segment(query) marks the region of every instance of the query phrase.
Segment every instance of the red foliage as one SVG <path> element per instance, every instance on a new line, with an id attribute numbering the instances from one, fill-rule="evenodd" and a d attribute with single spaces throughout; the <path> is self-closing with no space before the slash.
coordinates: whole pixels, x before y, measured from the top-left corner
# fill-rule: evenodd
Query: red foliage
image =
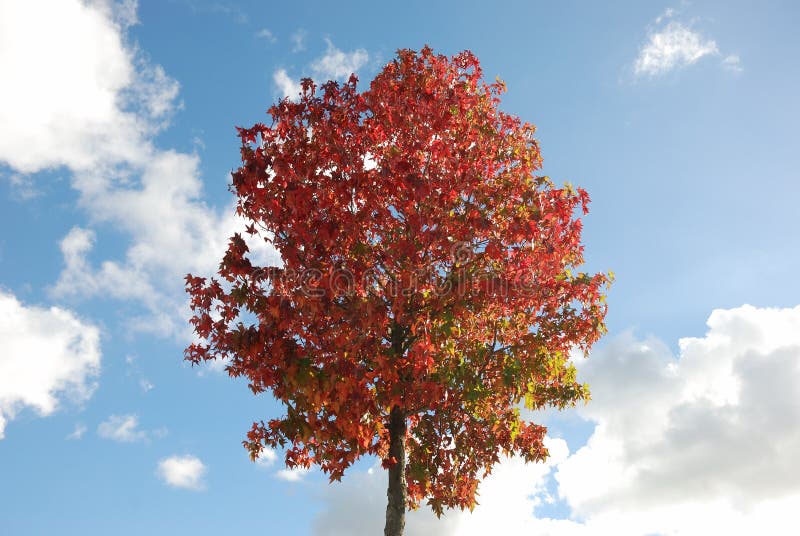
<path id="1" fill-rule="evenodd" d="M 255 459 L 265 446 L 285 446 L 288 466 L 319 465 L 335 481 L 362 454 L 378 455 L 388 467 L 388 417 L 392 407 L 400 407 L 408 419 L 406 474 L 410 507 L 426 497 L 433 508 L 474 506 L 477 485 L 503 453 L 516 453 L 533 462 L 545 459 L 544 427 L 520 419 L 519 407 L 567 406 L 588 398 L 587 387 L 578 383 L 567 355 L 575 348 L 586 350 L 604 333 L 606 275 L 571 272 L 583 263 L 578 210 L 586 211 L 589 196 L 581 189 L 555 187 L 549 178 L 535 175 L 542 162 L 532 126 L 497 109 L 504 83 L 485 84 L 478 60 L 468 51 L 449 58 L 435 54 L 427 47 L 418 53 L 402 49 L 362 93 L 357 92 L 355 75 L 342 85 L 330 81 L 319 88 L 305 79 L 299 103 L 284 100 L 268 110 L 273 122 L 240 130 L 242 165 L 232 176 L 240 214 L 251 222 L 247 232 L 272 243 L 284 259 L 282 268 L 253 266 L 243 237 L 234 235 L 219 268 L 219 280 L 187 276 L 195 330 L 205 342 L 188 347 L 185 358 L 193 362 L 227 357 L 229 375 L 246 377 L 254 394 L 269 391 L 287 407 L 285 416 L 254 424 L 244 443 Z M 242 322 L 245 312 L 256 321 Z"/>

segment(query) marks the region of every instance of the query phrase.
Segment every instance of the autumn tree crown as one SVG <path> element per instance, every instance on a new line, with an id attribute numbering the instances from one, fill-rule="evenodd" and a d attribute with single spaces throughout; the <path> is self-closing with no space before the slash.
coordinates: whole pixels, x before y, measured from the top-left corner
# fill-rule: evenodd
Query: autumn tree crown
<path id="1" fill-rule="evenodd" d="M 331 81 L 319 86 L 305 78 L 298 101 L 284 99 L 269 109 L 270 123 L 240 129 L 242 165 L 232 175 L 238 213 L 249 222 L 248 234 L 272 244 L 281 255 L 281 267 L 254 266 L 246 240 L 238 234 L 232 238 L 216 278 L 187 277 L 195 330 L 202 340 L 186 349 L 190 362 L 225 358 L 229 375 L 246 377 L 253 393 L 270 392 L 285 405 L 286 415 L 254 424 L 244 444 L 255 459 L 264 447 L 285 447 L 288 466 L 317 464 L 335 480 L 361 455 L 376 455 L 390 466 L 388 422 L 393 407 L 407 419 L 408 495 L 412 507 L 425 497 L 438 514 L 445 507 L 474 506 L 478 482 L 505 452 L 534 461 L 545 459 L 544 427 L 523 420 L 519 408 L 563 407 L 588 398 L 587 388 L 578 382 L 568 356 L 576 348 L 587 350 L 604 331 L 606 275 L 577 272 L 583 262 L 580 211 L 586 212 L 589 196 L 581 189 L 555 186 L 549 178 L 535 174 L 542 164 L 533 126 L 499 110 L 504 82 L 484 83 L 479 62 L 469 51 L 448 58 L 425 48 L 418 52 L 402 49 L 361 93 L 355 75 L 343 84 Z"/>

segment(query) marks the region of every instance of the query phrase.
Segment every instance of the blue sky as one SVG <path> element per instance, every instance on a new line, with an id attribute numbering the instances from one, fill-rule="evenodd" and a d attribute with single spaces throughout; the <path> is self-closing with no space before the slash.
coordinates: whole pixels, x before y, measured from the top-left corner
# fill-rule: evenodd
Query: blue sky
<path id="1" fill-rule="evenodd" d="M 284 471 L 280 451 L 254 465 L 240 444 L 251 422 L 281 412 L 269 397 L 254 398 L 244 384 L 211 367 L 192 369 L 182 362 L 182 350 L 191 339 L 182 276 L 188 272 L 212 274 L 229 236 L 243 225 L 233 215 L 227 175 L 239 163 L 235 128 L 263 120 L 270 103 L 293 93 L 300 76 L 321 80 L 355 71 L 365 85 L 400 48 L 420 49 L 426 43 L 446 55 L 469 49 L 478 56 L 489 81 L 498 75 L 509 85 L 501 108 L 537 125 L 547 175 L 585 187 L 593 199 L 584 234 L 588 267 L 617 273 L 609 298 L 608 335 L 578 370 L 592 388 L 593 402 L 568 413 L 535 415 L 551 427 L 551 461 L 534 467 L 507 459 L 485 483 L 475 513 L 450 512 L 440 521 L 424 509 L 409 515 L 407 535 L 466 535 L 501 529 L 539 534 L 782 534 L 800 503 L 800 472 L 793 456 L 800 448 L 800 324 L 798 173 L 800 71 L 797 4 L 726 2 L 531 2 L 281 3 L 172 0 L 160 1 L 0 0 L 0 504 L 0 533 L 13 535 L 183 533 L 201 535 L 258 529 L 279 535 L 378 534 L 385 506 L 385 474 L 365 459 L 335 486 L 319 474 Z M 261 250 L 258 258 L 275 262 L 274 252 Z"/>

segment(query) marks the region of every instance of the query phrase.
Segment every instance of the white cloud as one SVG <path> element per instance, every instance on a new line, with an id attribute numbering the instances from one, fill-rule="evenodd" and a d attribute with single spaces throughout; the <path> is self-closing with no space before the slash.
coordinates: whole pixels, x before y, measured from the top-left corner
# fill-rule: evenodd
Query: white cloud
<path id="1" fill-rule="evenodd" d="M 655 24 L 657 25 L 661 23 L 663 21 L 674 16 L 676 12 L 674 8 L 667 8 L 664 12 L 655 19 Z"/>
<path id="2" fill-rule="evenodd" d="M 727 55 L 722 61 L 722 65 L 725 69 L 735 73 L 740 73 L 744 70 L 741 64 L 740 56 L 736 55 Z"/>
<path id="3" fill-rule="evenodd" d="M 325 481 L 321 482 L 321 494 L 324 506 L 314 521 L 312 535 L 317 536 L 344 536 L 354 534 L 380 534 L 385 523 L 387 473 L 379 463 L 375 463 L 368 471 L 358 470 L 350 470 L 340 482 L 329 484 Z M 455 534 L 452 530 L 458 526 L 451 512 L 447 512 L 441 519 L 437 519 L 428 506 L 422 506 L 419 510 L 406 512 L 405 536 L 418 536 Z M 492 533 L 503 533 L 498 531 Z"/>
<path id="4" fill-rule="evenodd" d="M 287 468 L 280 470 L 276 473 L 276 477 L 283 480 L 290 482 L 295 482 L 300 481 L 304 477 L 310 473 L 311 468 L 297 467 L 292 468 Z"/>
<path id="5" fill-rule="evenodd" d="M 190 455 L 179 456 L 175 455 L 161 460 L 158 465 L 157 472 L 158 476 L 167 484 L 173 487 L 194 490 L 201 490 L 206 487 L 203 481 L 207 468 L 200 459 L 194 456 Z"/>
<path id="6" fill-rule="evenodd" d="M 693 534 L 708 532 L 732 534 L 779 533 L 792 522 L 791 513 L 800 507 L 800 467 L 794 462 L 800 447 L 800 306 L 793 309 L 761 309 L 745 306 L 730 310 L 715 310 L 708 319 L 709 330 L 704 337 L 680 339 L 680 355 L 675 359 L 667 347 L 657 341 L 638 341 L 629 336 L 620 338 L 582 364 L 580 374 L 592 387 L 593 401 L 579 412 L 598 424 L 588 444 L 560 464 L 556 475 L 560 494 L 594 531 L 615 526 L 614 534 L 670 533 Z"/>
<path id="7" fill-rule="evenodd" d="M 177 92 L 177 83 L 165 76 L 161 67 L 148 65 L 126 44 L 123 32 L 135 19 L 135 2 L 126 3 L 32 0 L 24 2 L 3 2 L 0 6 L 0 71 L 5 81 L 0 87 L 0 159 L 21 173 L 31 173 L 44 169 L 64 165 L 74 169 L 88 170 L 104 164 L 146 160 L 151 149 L 148 137 L 162 125 L 159 121 L 172 106 Z"/>
<path id="8" fill-rule="evenodd" d="M 160 65 L 153 65 L 139 58 L 136 64 L 136 75 L 131 86 L 122 93 L 123 101 L 127 108 L 134 109 L 138 112 L 139 117 L 144 117 L 151 121 L 150 124 L 160 129 L 167 126 L 169 118 L 176 108 L 182 108 L 182 104 L 177 101 L 180 88 L 178 82 L 170 78 Z"/>
<path id="9" fill-rule="evenodd" d="M 138 4 L 138 0 L 117 0 L 117 2 L 113 5 L 114 9 L 110 9 L 111 15 L 122 27 L 126 28 L 139 23 L 137 14 Z M 103 3 L 103 0 L 100 0 L 99 4 L 102 8 L 109 5 Z M 110 10 L 107 6 L 106 10 Z"/>
<path id="10" fill-rule="evenodd" d="M 138 383 L 142 391 L 146 393 L 155 388 L 155 385 L 147 379 L 145 378 L 140 378 Z"/>
<path id="11" fill-rule="evenodd" d="M 680 339 L 678 357 L 658 339 L 637 340 L 629 334 L 617 338 L 585 360 L 578 360 L 579 377 L 592 386 L 592 401 L 576 411 L 596 428 L 586 445 L 570 454 L 564 440 L 548 439 L 551 457 L 546 464 L 526 465 L 515 459 L 503 460 L 479 488 L 479 504 L 472 513 L 452 511 L 437 521 L 426 506 L 407 515 L 407 535 L 461 536 L 486 533 L 567 535 L 718 534 L 786 534 L 800 505 L 800 467 L 795 463 L 800 441 L 800 306 L 790 309 L 766 309 L 744 306 L 729 310 L 715 310 L 708 319 L 708 332 L 702 337 Z M 322 536 L 379 532 L 384 520 L 386 473 L 377 465 L 368 472 L 352 471 L 338 484 L 324 487 L 324 507 L 315 522 L 315 535 Z M 554 501 L 570 512 L 570 519 L 537 518 L 536 509 Z"/>
<path id="12" fill-rule="evenodd" d="M 50 290 L 51 297 L 60 298 L 73 297 L 83 299 L 99 297 L 139 301 L 156 318 L 161 319 L 159 325 L 161 334 L 169 334 L 176 330 L 176 321 L 170 309 L 175 307 L 168 303 L 167 298 L 152 285 L 150 277 L 143 267 L 112 261 L 103 261 L 98 268 L 94 268 L 87 257 L 93 248 L 95 241 L 95 231 L 74 226 L 60 244 L 65 266 L 55 284 Z"/>
<path id="13" fill-rule="evenodd" d="M 359 48 L 350 52 L 345 52 L 335 47 L 330 39 L 326 39 L 327 47 L 326 52 L 314 60 L 308 68 L 313 78 L 319 82 L 335 79 L 343 79 L 347 78 L 368 63 L 369 56 L 366 50 Z M 301 92 L 301 86 L 299 80 L 291 77 L 285 69 L 279 68 L 273 74 L 273 80 L 280 96 L 295 99 Z"/>
<path id="14" fill-rule="evenodd" d="M 66 440 L 80 440 L 83 436 L 87 430 L 87 428 L 84 424 L 78 423 L 75 427 L 71 433 L 66 436 Z"/>
<path id="15" fill-rule="evenodd" d="M 479 487 L 478 505 L 473 511 L 447 510 L 439 520 L 425 503 L 418 510 L 407 513 L 405 535 L 410 536 L 426 536 L 432 534 L 439 536 L 481 536 L 485 534 L 547 534 L 551 520 L 534 518 L 534 509 L 545 501 L 550 500 L 545 485 L 554 467 L 568 456 L 567 446 L 564 440 L 548 438 L 546 443 L 552 456 L 544 463 L 526 463 L 519 457 L 503 458 Z M 367 471 L 351 471 L 338 483 L 326 486 L 322 493 L 325 506 L 314 522 L 314 535 L 320 536 L 379 533 L 385 523 L 387 472 L 377 463 Z M 571 522 L 562 522 L 561 528 L 570 528 Z"/>
<path id="16" fill-rule="evenodd" d="M 0 179 L 7 179 L 12 187 L 13 196 L 16 200 L 25 201 L 38 197 L 42 193 L 30 176 L 16 173 L 10 174 L 1 174 Z"/>
<path id="17" fill-rule="evenodd" d="M 104 262 L 99 270 L 93 270 L 87 256 L 94 246 L 96 237 L 94 231 L 74 226 L 61 242 L 60 246 L 65 264 L 65 268 L 50 293 L 57 297 L 61 297 L 72 294 L 79 294 L 85 298 L 98 295 L 112 296 L 118 298 L 136 298 L 144 300 L 156 293 L 147 280 L 146 275 L 120 266 L 116 263 L 108 261 Z"/>
<path id="18" fill-rule="evenodd" d="M 218 18 L 220 15 L 229 18 L 237 24 L 243 25 L 248 23 L 249 17 L 247 13 L 233 2 L 216 0 L 178 0 L 185 8 L 190 10 L 194 13 L 210 14 Z"/>
<path id="19" fill-rule="evenodd" d="M 562 439 L 547 438 L 546 443 L 551 455 L 545 463 L 526 463 L 519 457 L 505 458 L 494 468 L 492 474 L 480 484 L 478 500 L 479 504 L 473 512 L 452 512 L 448 515 L 457 520 L 451 534 L 462 536 L 478 536 L 489 533 L 510 534 L 543 534 L 549 522 L 535 518 L 534 509 L 553 500 L 546 488 L 547 479 L 554 467 L 568 456 L 567 443 Z"/>
<path id="20" fill-rule="evenodd" d="M 368 54 L 365 50 L 360 48 L 348 53 L 346 53 L 336 48 L 330 40 L 326 38 L 327 48 L 326 53 L 311 64 L 311 68 L 321 79 L 337 79 L 346 78 L 357 71 L 366 64 L 369 58 Z"/>
<path id="21" fill-rule="evenodd" d="M 270 43 L 276 43 L 277 39 L 271 30 L 265 28 L 257 32 L 256 36 L 264 39 Z"/>
<path id="22" fill-rule="evenodd" d="M 672 21 L 656 31 L 651 31 L 648 36 L 648 41 L 640 50 L 634 65 L 634 71 L 637 76 L 646 75 L 651 77 L 667 73 L 667 72 L 694 64 L 705 56 L 718 54 L 719 50 L 715 40 L 707 39 L 689 27 L 677 21 Z M 657 19 L 657 24 L 661 22 L 666 17 L 662 16 Z"/>
<path id="23" fill-rule="evenodd" d="M 79 192 L 79 204 L 89 217 L 89 225 L 73 228 L 61 243 L 66 267 L 50 292 L 57 299 L 103 297 L 135 301 L 144 309 L 128 323 L 132 329 L 189 338 L 183 278 L 187 272 L 210 273 L 215 271 L 229 236 L 243 227 L 230 206 L 221 211 L 205 204 L 198 155 L 156 149 L 152 139 L 178 108 L 179 85 L 128 42 L 127 28 L 136 21 L 136 2 L 113 3 L 100 0 L 87 3 L 79 0 L 35 1 L 0 4 L 0 72 L 9 83 L 0 84 L 0 162 L 10 166 L 19 184 L 32 185 L 26 174 L 63 165 L 71 172 L 71 185 Z M 132 240 L 122 259 L 102 260 L 96 265 L 88 259 L 97 238 L 92 228 L 100 224 Z M 277 262 L 273 249 L 257 243 L 271 260 Z"/>
<path id="24" fill-rule="evenodd" d="M 57 409 L 61 400 L 65 398 L 80 402 L 88 400 L 96 386 L 94 379 L 98 374 L 101 360 L 99 328 L 78 318 L 74 313 L 58 307 L 44 308 L 23 305 L 12 295 L 0 289 L 0 339 L 2 346 L 0 353 L 0 440 L 4 435 L 5 424 L 23 408 L 28 407 L 34 409 L 42 416 L 51 414 Z"/>
<path id="25" fill-rule="evenodd" d="M 110 223 L 133 238 L 133 243 L 127 252 L 128 267 L 136 272 L 147 271 L 182 275 L 189 270 L 207 270 L 216 268 L 230 236 L 239 222 L 235 218 L 233 205 L 222 211 L 214 210 L 202 201 L 203 186 L 199 176 L 199 160 L 197 156 L 171 151 L 160 151 L 143 167 L 138 181 L 125 187 L 100 183 L 84 190 L 82 202 L 97 223 Z"/>
<path id="26" fill-rule="evenodd" d="M 278 457 L 277 453 L 274 449 L 266 447 L 262 450 L 260 456 L 256 460 L 256 464 L 260 467 L 266 468 L 272 466 L 276 462 Z"/>
<path id="27" fill-rule="evenodd" d="M 307 31 L 301 28 L 294 32 L 290 37 L 290 39 L 293 44 L 292 52 L 299 52 L 305 50 L 305 40 L 307 35 Z"/>
<path id="28" fill-rule="evenodd" d="M 97 433 L 102 438 L 120 442 L 136 442 L 148 440 L 148 434 L 146 431 L 139 429 L 139 425 L 138 416 L 129 414 L 127 415 L 112 415 L 98 426 Z"/>
<path id="29" fill-rule="evenodd" d="M 123 261 L 104 261 L 94 268 L 88 258 L 96 237 L 91 230 L 74 227 L 61 242 L 65 266 L 57 281 L 50 291 L 55 298 L 81 298 L 102 297 L 136 301 L 144 307 L 145 315 L 131 320 L 129 328 L 164 335 L 177 335 L 184 339 L 191 337 L 187 320 L 188 312 L 183 287 L 183 278 L 187 272 L 206 275 L 214 273 L 225 250 L 228 238 L 236 231 L 243 232 L 245 221 L 235 216 L 233 205 L 225 211 L 214 211 L 199 200 L 200 184 L 196 177 L 184 169 L 185 160 L 180 153 L 167 152 L 160 155 L 142 175 L 142 188 L 110 189 L 93 195 L 85 201 L 96 221 L 110 223 L 132 238 Z M 249 256 L 255 264 L 274 265 L 281 261 L 272 247 L 262 240 L 243 235 L 251 249 Z M 169 186 L 164 177 L 170 177 L 173 183 Z M 177 184 L 182 176 L 186 184 Z"/>
<path id="30" fill-rule="evenodd" d="M 281 68 L 274 71 L 273 78 L 274 82 L 281 97 L 288 97 L 295 100 L 300 94 L 302 90 L 299 80 L 295 80 L 290 77 L 285 69 Z"/>

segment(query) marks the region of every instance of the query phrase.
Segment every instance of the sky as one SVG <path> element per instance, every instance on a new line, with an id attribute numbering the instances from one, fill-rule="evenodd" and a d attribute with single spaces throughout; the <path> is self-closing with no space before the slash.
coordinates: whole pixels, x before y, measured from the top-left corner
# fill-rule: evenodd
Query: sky
<path id="1" fill-rule="evenodd" d="M 235 128 L 266 120 L 265 109 L 284 96 L 296 96 L 299 78 L 342 79 L 355 71 L 365 85 L 402 48 L 419 49 L 426 44 L 449 56 L 468 48 L 480 59 L 487 80 L 500 76 L 509 87 L 500 108 L 537 125 L 546 175 L 585 187 L 593 201 L 584 223 L 587 269 L 617 274 L 609 295 L 608 334 L 578 366 L 579 377 L 591 385 L 592 402 L 570 410 L 527 415 L 549 427 L 550 460 L 536 466 L 505 458 L 482 486 L 475 512 L 450 511 L 439 520 L 425 507 L 408 515 L 408 536 L 524 533 L 549 535 L 790 534 L 800 502 L 800 329 L 799 238 L 800 90 L 798 5 L 791 2 L 305 2 L 300 4 L 211 0 L 0 0 L 0 533 L 9 535 L 174 534 L 212 535 L 251 531 L 303 536 L 378 534 L 384 524 L 386 476 L 376 459 L 363 459 L 333 486 L 317 471 L 286 470 L 279 450 L 252 464 L 241 443 L 252 422 L 282 413 L 270 396 L 253 397 L 244 382 L 230 379 L 219 366 L 189 367 L 182 354 L 192 336 L 183 275 L 214 273 L 230 235 L 243 228 L 226 185 L 240 160 Z M 281 262 L 275 252 L 263 247 L 254 253 L 262 262 Z"/>

